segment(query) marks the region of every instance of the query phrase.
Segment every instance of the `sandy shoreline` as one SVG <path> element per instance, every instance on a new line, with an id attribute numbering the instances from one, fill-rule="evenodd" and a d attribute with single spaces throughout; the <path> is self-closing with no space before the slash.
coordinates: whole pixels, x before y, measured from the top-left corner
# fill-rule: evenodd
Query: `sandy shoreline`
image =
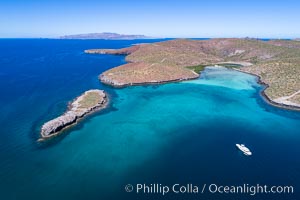
<path id="1" fill-rule="evenodd" d="M 299 111 L 300 111 L 300 107 L 292 105 L 289 105 L 281 103 L 276 102 L 271 99 L 266 95 L 265 90 L 270 86 L 266 83 L 265 83 L 259 75 L 248 72 L 235 68 L 233 68 L 234 70 L 251 75 L 256 77 L 257 78 L 257 82 L 264 87 L 260 92 L 260 96 L 262 97 L 264 101 L 273 106 L 284 109 L 288 110 Z"/>

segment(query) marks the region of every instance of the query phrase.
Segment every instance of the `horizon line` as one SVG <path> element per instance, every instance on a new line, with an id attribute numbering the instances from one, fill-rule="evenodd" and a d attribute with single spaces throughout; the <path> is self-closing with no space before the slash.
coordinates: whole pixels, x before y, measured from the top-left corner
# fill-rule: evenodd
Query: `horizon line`
<path id="1" fill-rule="evenodd" d="M 227 39 L 233 38 L 232 39 L 236 38 L 239 39 L 279 39 L 277 40 L 283 39 L 292 40 L 299 39 L 299 37 L 257 37 L 243 36 L 239 36 L 221 37 L 158 37 L 146 36 L 145 38 L 127 39 L 108 39 L 102 38 L 104 39 L 98 38 L 100 39 L 96 38 L 67 38 L 69 39 L 63 38 L 59 38 L 62 36 L 57 36 L 59 37 L 0 37 L 0 39 L 48 39 L 67 40 L 143 40 L 150 39 L 148 40 L 161 39 L 224 39 L 222 38 Z"/>

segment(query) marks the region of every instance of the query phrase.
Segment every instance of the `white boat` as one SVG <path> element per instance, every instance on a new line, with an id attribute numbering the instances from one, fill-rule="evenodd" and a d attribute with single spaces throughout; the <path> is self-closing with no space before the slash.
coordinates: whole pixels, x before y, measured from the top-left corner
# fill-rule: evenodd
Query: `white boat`
<path id="1" fill-rule="evenodd" d="M 243 144 L 236 144 L 237 148 L 242 151 L 245 155 L 249 156 L 253 154 L 252 153 L 249 149 L 250 148 L 248 148 Z"/>

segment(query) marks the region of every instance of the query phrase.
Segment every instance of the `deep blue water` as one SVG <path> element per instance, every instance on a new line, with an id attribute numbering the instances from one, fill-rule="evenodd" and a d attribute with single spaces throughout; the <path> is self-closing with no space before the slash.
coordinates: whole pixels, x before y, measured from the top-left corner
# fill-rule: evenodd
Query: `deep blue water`
<path id="1" fill-rule="evenodd" d="M 83 50 L 91 48 L 121 48 L 136 43 L 154 42 L 158 40 L 109 41 L 105 40 L 13 40 L 0 40 L 0 181 L 0 199 L 7 200 L 16 199 L 45 200 L 60 199 L 64 200 L 89 199 L 300 199 L 299 189 L 300 165 L 299 155 L 300 151 L 300 113 L 279 109 L 266 104 L 258 94 L 262 87 L 256 83 L 255 77 L 230 70 L 208 68 L 198 80 L 161 85 L 143 86 L 115 89 L 102 85 L 97 78 L 100 73 L 112 67 L 125 63 L 124 56 L 100 55 L 84 55 Z M 94 88 L 104 89 L 110 94 L 111 104 L 107 110 L 93 115 L 55 140 L 41 144 L 37 142 L 40 127 L 45 122 L 65 112 L 68 102 L 86 90 Z M 189 183 L 200 186 L 204 184 L 233 185 L 245 184 L 293 185 L 295 194 L 258 195 L 254 196 L 247 195 L 211 194 L 207 191 L 203 194 L 166 195 L 125 193 L 124 185 L 138 183 L 171 185 L 178 183 L 185 185 Z M 253 152 L 253 156 L 246 157 L 234 147 L 236 143 L 245 143 Z"/>

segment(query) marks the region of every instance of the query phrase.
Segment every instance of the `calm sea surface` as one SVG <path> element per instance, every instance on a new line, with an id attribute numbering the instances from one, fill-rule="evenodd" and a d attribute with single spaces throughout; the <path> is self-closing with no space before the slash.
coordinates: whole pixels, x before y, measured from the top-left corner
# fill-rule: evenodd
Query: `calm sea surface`
<path id="1" fill-rule="evenodd" d="M 159 40 L 127 40 L 119 41 L 97 40 L 53 40 L 31 39 L 1 39 L 0 44 L 0 166 L 0 199 L 7 200 L 47 200 L 152 199 L 296 199 L 300 199 L 300 113 L 279 109 L 266 104 L 259 95 L 260 87 L 253 76 L 221 68 L 207 68 L 198 80 L 161 85 L 141 86 L 117 89 L 102 85 L 97 78 L 100 73 L 108 69 L 125 63 L 125 56 L 101 55 L 90 55 L 82 53 L 87 48 L 121 48 L 137 43 L 154 42 Z M 45 122 L 60 115 L 66 110 L 68 102 L 86 90 L 95 88 L 104 89 L 109 93 L 111 103 L 108 109 L 90 116 L 61 136 L 49 142 L 41 144 L 37 142 L 41 125 Z M 294 186 L 294 194 L 258 194 L 254 196 L 247 194 L 212 194 L 207 190 L 201 194 L 203 184 L 229 185 L 258 184 L 272 186 Z M 149 186 L 156 184 L 171 186 L 176 183 L 183 185 L 192 184 L 199 187 L 199 194 L 186 193 L 182 194 L 143 194 L 134 192 L 128 193 L 123 190 L 126 184 L 145 184 Z M 235 148 L 235 143 L 243 143 L 252 150 L 253 156 L 247 157 Z"/>

